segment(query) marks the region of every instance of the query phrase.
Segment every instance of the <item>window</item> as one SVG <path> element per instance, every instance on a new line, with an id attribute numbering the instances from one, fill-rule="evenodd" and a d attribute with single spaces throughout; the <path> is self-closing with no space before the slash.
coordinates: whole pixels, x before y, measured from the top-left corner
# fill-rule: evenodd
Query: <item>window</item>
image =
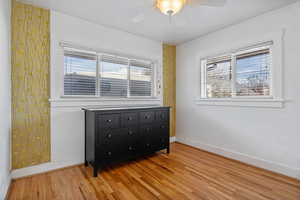
<path id="1" fill-rule="evenodd" d="M 271 64 L 272 66 L 271 57 L 271 49 L 272 43 L 269 42 L 239 51 L 237 51 L 221 56 L 205 59 L 201 61 L 201 98 L 227 98 L 250 97 L 271 97 Z"/>
<path id="2" fill-rule="evenodd" d="M 100 67 L 100 96 L 109 97 L 127 97 L 128 93 L 128 60 L 106 56 L 102 56 Z"/>
<path id="3" fill-rule="evenodd" d="M 84 53 L 79 54 L 75 52 L 71 51 L 65 51 L 64 56 L 64 95 L 96 95 L 96 75 L 97 61 L 95 55 L 83 54 Z"/>
<path id="4" fill-rule="evenodd" d="M 154 66 L 153 62 L 131 58 L 125 58 L 112 55 L 94 53 L 92 52 L 85 52 L 78 50 L 72 50 L 65 48 L 64 51 L 64 96 L 87 96 L 121 98 L 138 97 L 153 97 L 154 79 Z"/>
<path id="5" fill-rule="evenodd" d="M 259 50 L 247 53 L 236 55 L 236 94 L 238 96 L 270 96 L 270 69 L 271 65 L 270 56 L 270 48 Z"/>
<path id="6" fill-rule="evenodd" d="M 130 62 L 130 87 L 130 96 L 151 96 L 152 88 L 152 81 L 153 73 L 151 65 L 145 63 L 141 63 L 136 61 L 131 61 L 133 62 Z"/>
<path id="7" fill-rule="evenodd" d="M 206 84 L 206 88 L 205 88 L 207 92 L 205 95 L 210 98 L 214 98 L 231 97 L 232 95 L 232 90 L 231 86 L 232 82 L 232 76 L 231 57 L 229 56 L 223 56 L 225 57 L 216 58 L 208 60 L 207 59 L 206 70 L 206 78 L 207 82 Z"/>

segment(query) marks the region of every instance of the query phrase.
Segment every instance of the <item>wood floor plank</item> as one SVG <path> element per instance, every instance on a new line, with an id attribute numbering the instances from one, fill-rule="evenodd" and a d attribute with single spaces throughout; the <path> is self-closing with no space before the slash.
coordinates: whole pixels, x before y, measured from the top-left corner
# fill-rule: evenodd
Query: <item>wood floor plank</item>
<path id="1" fill-rule="evenodd" d="M 147 157 L 126 163 L 109 167 L 100 172 L 97 178 L 92 177 L 92 168 L 83 166 L 76 166 L 16 180 L 13 180 L 7 200 L 109 200 L 199 200 L 300 200 L 300 181 L 278 174 L 258 168 L 236 161 L 203 151 L 178 143 L 171 144 L 171 154 L 166 154 L 161 152 Z"/>

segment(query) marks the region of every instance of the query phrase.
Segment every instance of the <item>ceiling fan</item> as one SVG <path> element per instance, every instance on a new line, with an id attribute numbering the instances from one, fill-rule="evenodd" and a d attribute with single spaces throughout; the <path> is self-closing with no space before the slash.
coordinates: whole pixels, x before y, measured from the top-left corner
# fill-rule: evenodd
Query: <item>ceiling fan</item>
<path id="1" fill-rule="evenodd" d="M 149 7 L 155 9 L 153 10 L 158 10 L 162 13 L 166 15 L 171 19 L 171 16 L 173 16 L 179 12 L 185 7 L 209 6 L 210 7 L 221 7 L 225 5 L 227 0 L 149 0 L 147 1 L 153 5 L 149 5 L 148 6 Z M 132 19 L 133 22 L 136 23 L 142 22 L 145 18 L 145 13 L 140 13 L 135 16 Z M 148 5 L 146 5 L 143 6 L 147 6 Z"/>

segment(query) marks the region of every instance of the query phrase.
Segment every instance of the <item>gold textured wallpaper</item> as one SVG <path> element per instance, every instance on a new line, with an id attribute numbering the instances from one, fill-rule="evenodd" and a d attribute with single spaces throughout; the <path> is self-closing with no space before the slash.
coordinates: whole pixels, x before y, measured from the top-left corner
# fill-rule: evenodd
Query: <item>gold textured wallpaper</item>
<path id="1" fill-rule="evenodd" d="M 176 132 L 176 46 L 168 45 L 164 44 L 163 47 L 163 84 L 164 90 L 163 94 L 164 98 L 164 105 L 167 106 L 171 106 L 171 110 L 170 129 L 170 136 L 175 136 Z"/>
<path id="2" fill-rule="evenodd" d="M 19 3 L 14 0 L 12 3 L 12 168 L 16 169 L 34 165 L 50 161 L 50 106 L 48 101 L 49 97 L 49 84 L 50 34 L 50 11 L 25 4 Z"/>

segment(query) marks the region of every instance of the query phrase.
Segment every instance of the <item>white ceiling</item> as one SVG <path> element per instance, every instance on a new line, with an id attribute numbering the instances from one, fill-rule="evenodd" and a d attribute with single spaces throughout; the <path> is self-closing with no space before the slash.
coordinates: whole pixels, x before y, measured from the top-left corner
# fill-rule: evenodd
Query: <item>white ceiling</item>
<path id="1" fill-rule="evenodd" d="M 232 24 L 234 24 L 263 13 L 272 10 L 288 5 L 298 0 L 227 0 L 225 7 L 217 7 L 199 6 L 193 7 L 187 6 L 179 13 L 172 18 L 170 24 L 169 18 L 156 10 L 153 6 L 155 0 L 20 0 L 23 2 L 28 3 L 42 7 L 52 9 L 66 14 L 82 18 L 92 22 L 121 30 L 156 40 L 171 44 L 179 44 L 184 42 L 217 30 Z"/>

